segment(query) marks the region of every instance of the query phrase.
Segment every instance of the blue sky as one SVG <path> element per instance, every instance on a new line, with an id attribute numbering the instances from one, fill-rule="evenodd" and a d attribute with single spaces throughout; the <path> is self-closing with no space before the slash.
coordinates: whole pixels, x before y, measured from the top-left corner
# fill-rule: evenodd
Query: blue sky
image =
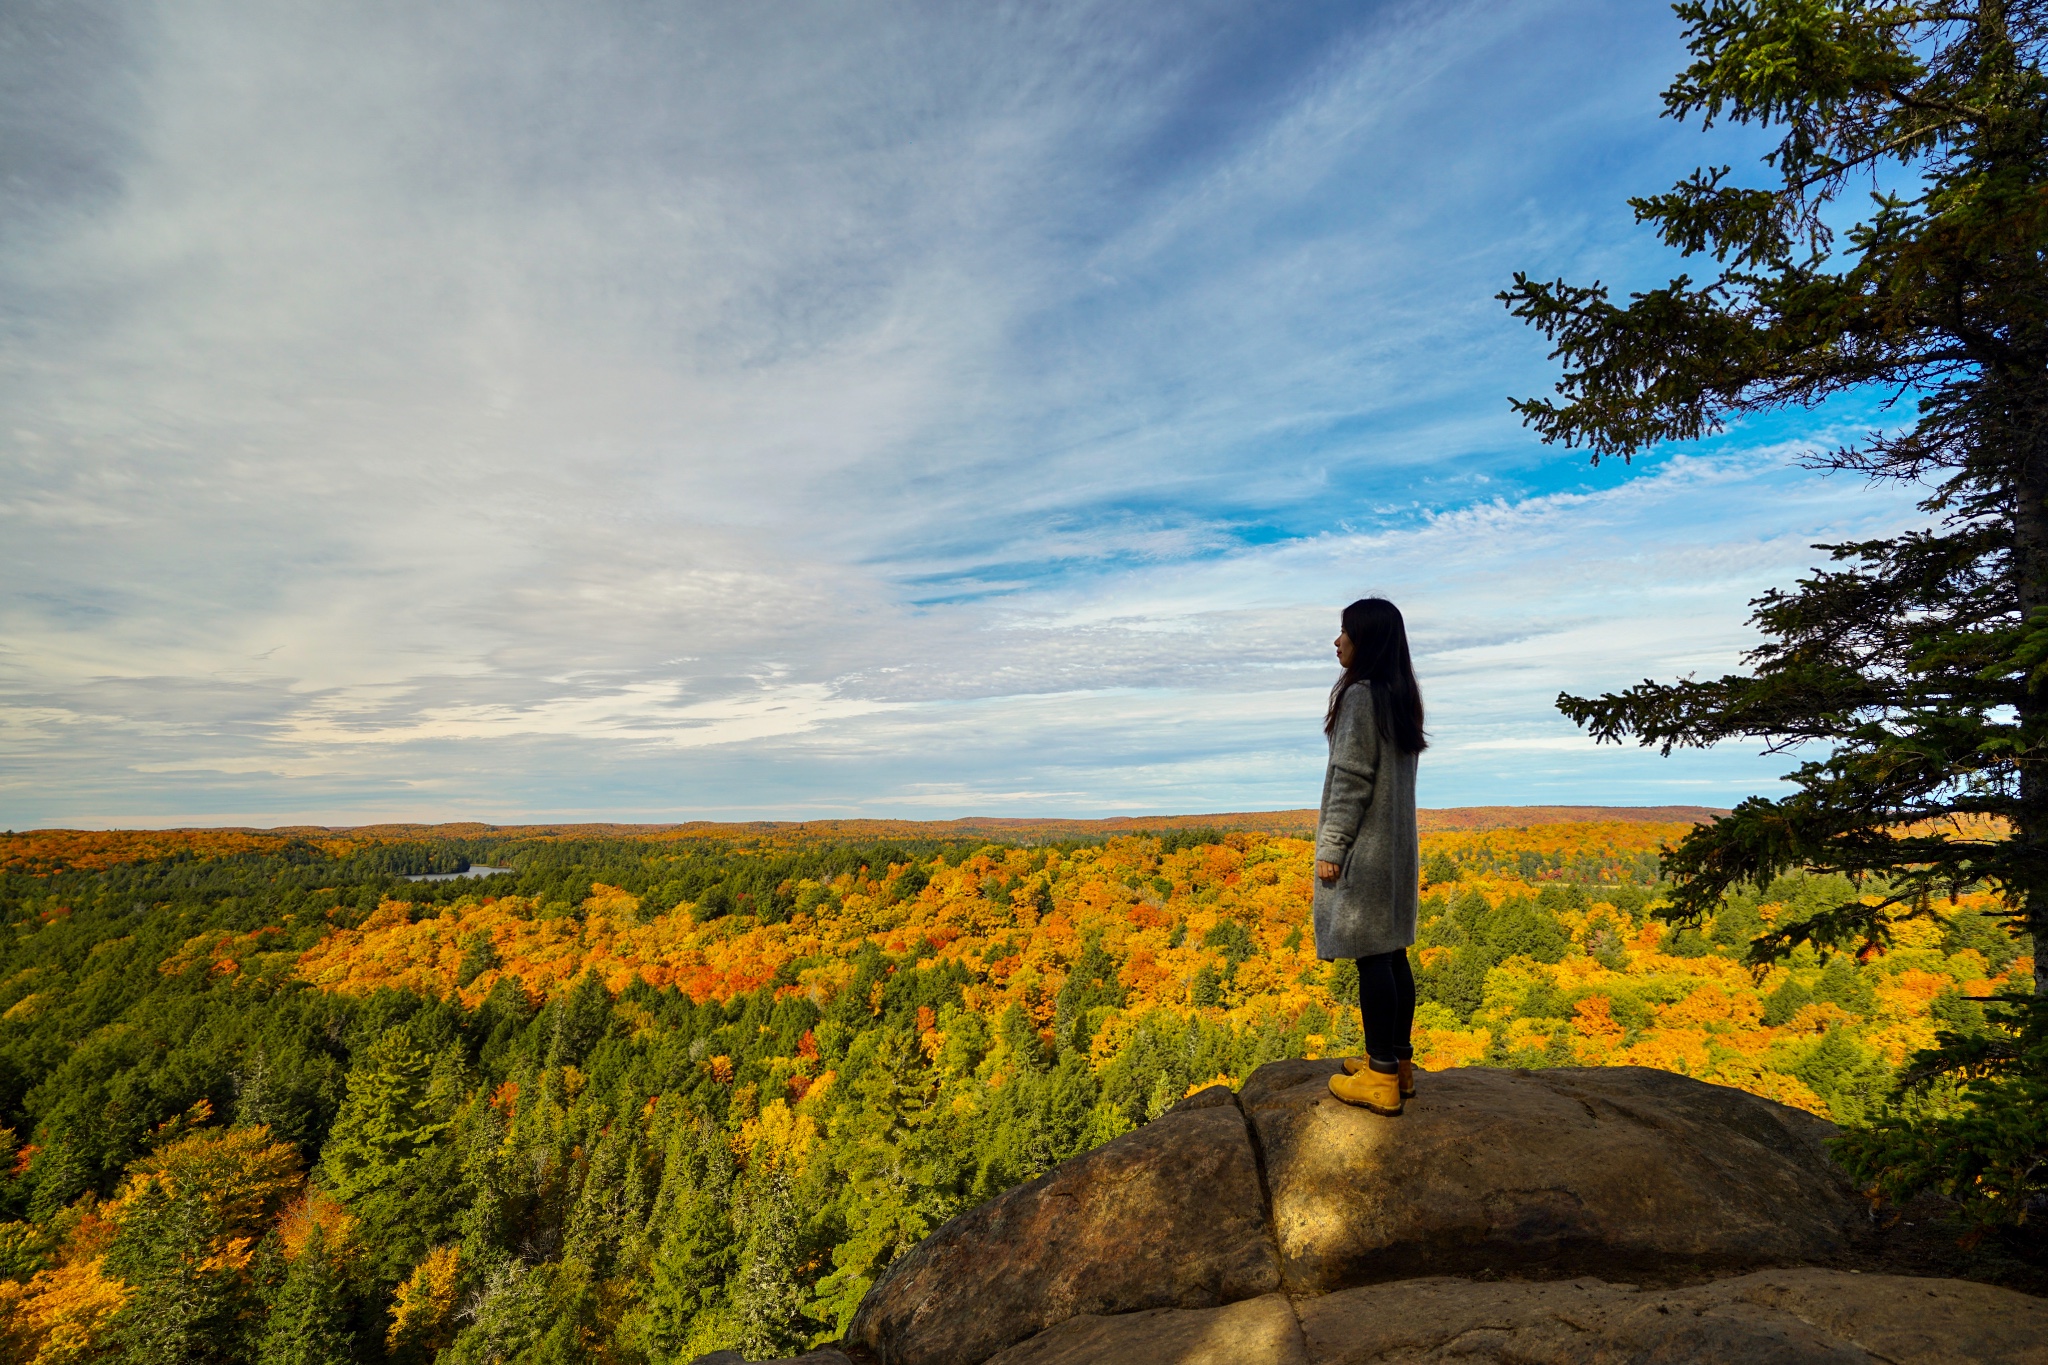
<path id="1" fill-rule="evenodd" d="M 1684 57 L 1676 20 L 1644 3 L 759 6 L 576 2 L 424 6 L 74 3 L 10 8 L 0 49 L 0 609 L 0 826 L 1170 812 L 1302 807 L 1315 799 L 1336 611 L 1355 595 L 1388 594 L 1408 612 L 1436 739 L 1422 772 L 1424 803 L 1728 803 L 1771 786 L 1788 762 L 1736 748 L 1670 758 L 1587 745 L 1552 708 L 1554 695 L 1730 667 L 1748 641 L 1745 602 L 1815 562 L 1808 545 L 1910 523 L 1908 498 L 1799 471 L 1797 457 L 1881 418 L 1853 406 L 1788 416 L 1623 467 L 1536 445 L 1505 405 L 1551 383 L 1543 345 L 1493 300 L 1517 269 L 1641 287 L 1674 268 L 1623 204 L 1704 162 L 1754 163 L 1757 137 L 1661 121 L 1657 94 Z"/>

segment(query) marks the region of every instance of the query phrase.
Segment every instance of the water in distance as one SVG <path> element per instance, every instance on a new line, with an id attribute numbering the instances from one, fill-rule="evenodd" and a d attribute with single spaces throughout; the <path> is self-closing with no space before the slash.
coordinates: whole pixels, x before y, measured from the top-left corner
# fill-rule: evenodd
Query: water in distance
<path id="1" fill-rule="evenodd" d="M 474 878 L 515 872 L 513 868 L 473 865 L 465 871 L 459 872 L 420 874 L 406 874 L 404 879 L 410 881 L 441 881 L 462 878 Z"/>

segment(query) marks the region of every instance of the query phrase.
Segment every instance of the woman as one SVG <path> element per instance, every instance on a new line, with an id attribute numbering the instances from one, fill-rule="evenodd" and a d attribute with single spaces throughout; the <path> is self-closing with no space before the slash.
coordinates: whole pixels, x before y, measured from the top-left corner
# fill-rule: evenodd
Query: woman
<path id="1" fill-rule="evenodd" d="M 1425 747 L 1424 714 L 1401 614 L 1390 601 L 1367 597 L 1345 608 L 1335 646 L 1342 673 L 1332 690 L 1324 724 L 1330 751 L 1317 828 L 1313 915 L 1319 959 L 1352 958 L 1357 962 L 1367 1057 L 1349 1060 L 1328 1085 L 1339 1100 L 1396 1117 L 1414 1091 L 1410 1037 L 1416 992 L 1406 949 L 1416 938 L 1419 860 L 1415 797 L 1418 756 Z"/>

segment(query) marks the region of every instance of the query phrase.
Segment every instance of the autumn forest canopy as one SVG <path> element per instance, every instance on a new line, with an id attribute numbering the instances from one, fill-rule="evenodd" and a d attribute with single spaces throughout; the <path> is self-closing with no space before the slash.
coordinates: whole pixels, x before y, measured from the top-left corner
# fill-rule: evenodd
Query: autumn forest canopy
<path id="1" fill-rule="evenodd" d="M 1360 1046 L 1354 969 L 1316 960 L 1306 922 L 1312 847 L 1289 833 L 1186 827 L 1081 838 L 1023 827 L 1001 842 L 903 825 L 889 841 L 800 832 L 674 835 L 10 835 L 0 882 L 0 1316 L 10 1360 L 686 1360 L 720 1346 L 764 1355 L 835 1337 L 882 1268 L 952 1214 L 1157 1116 L 1192 1091 L 1281 1057 L 1349 1055 Z M 1987 1036 L 1982 999 L 2032 973 L 2031 949 L 1980 892 L 1964 893 L 1875 953 L 1798 951 L 1760 970 L 1748 957 L 1754 937 L 1876 888 L 1797 874 L 1729 896 L 1700 924 L 1669 925 L 1659 849 L 1690 827 L 1679 822 L 1577 822 L 1426 833 L 1417 1054 L 1423 1066 L 1648 1065 L 1739 1087 L 1855 1125 L 1887 1111 L 1900 1070 L 1943 1029 Z M 484 879 L 404 881 L 473 864 L 513 869 Z"/>

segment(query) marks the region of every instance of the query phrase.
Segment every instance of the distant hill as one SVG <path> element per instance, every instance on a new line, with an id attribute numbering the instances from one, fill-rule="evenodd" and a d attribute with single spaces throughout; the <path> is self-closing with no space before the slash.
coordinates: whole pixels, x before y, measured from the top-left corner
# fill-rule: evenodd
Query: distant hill
<path id="1" fill-rule="evenodd" d="M 1522 828 L 1561 823 L 1616 821 L 1640 823 L 1710 823 L 1730 813 L 1727 809 L 1685 805 L 1663 806 L 1483 806 L 1419 811 L 1422 831 Z M 1312 822 L 1314 812 L 1304 812 Z"/>
<path id="2" fill-rule="evenodd" d="M 335 859 L 362 856 L 381 845 L 413 845 L 437 840 L 470 841 L 469 858 L 488 858 L 476 845 L 518 841 L 637 840 L 674 844 L 698 840 L 800 846 L 883 841 L 982 841 L 1024 845 L 1091 840 L 1122 833 L 1179 831 L 1239 831 L 1300 838 L 1312 837 L 1316 811 L 1300 810 L 1133 816 L 1093 819 L 967 817 L 946 821 L 867 819 L 653 823 L 538 823 L 495 825 L 478 822 L 390 823 L 359 826 L 205 827 L 134 830 L 43 829 L 0 833 L 0 871 L 44 875 L 64 868 L 98 872 L 117 865 L 163 859 L 274 855 L 297 843 L 309 844 Z M 1699 806 L 1488 806 L 1423 810 L 1418 821 L 1425 834 L 1517 829 L 1574 824 L 1680 825 L 1713 821 L 1728 812 Z"/>
<path id="3" fill-rule="evenodd" d="M 351 846 L 428 839 L 537 839 L 644 838 L 655 840 L 778 838 L 805 841 L 980 838 L 1023 842 L 1096 837 L 1125 832 L 1202 829 L 1233 830 L 1306 837 L 1313 833 L 1315 809 L 1133 816 L 1087 819 L 970 816 L 952 820 L 842 819 L 799 821 L 737 821 L 537 823 L 495 825 L 478 822 L 390 823 L 356 826 L 218 827 L 121 831 L 45 829 L 0 835 L 0 865 L 21 870 L 59 864 L 95 868 L 137 858 L 267 852 L 294 838 Z M 1663 824 L 1710 822 L 1728 813 L 1723 809 L 1698 806 L 1483 806 L 1421 810 L 1418 820 L 1423 833 L 1526 828 L 1570 823 L 1611 822 Z M 329 847 L 339 857 L 349 850 Z"/>
<path id="4" fill-rule="evenodd" d="M 798 821 L 692 821 L 669 824 L 588 823 L 491 826 L 472 822 L 429 825 L 390 824 L 353 827 L 287 827 L 270 832 L 363 839 L 504 836 L 540 837 L 733 836 L 776 834 L 856 839 L 985 836 L 993 838 L 1081 837 L 1131 831 L 1206 828 L 1306 835 L 1313 830 L 1317 812 L 1312 808 L 1275 811 L 1079 818 L 969 816 L 951 820 L 841 819 Z M 1725 808 L 1673 806 L 1479 806 L 1421 810 L 1418 821 L 1423 832 L 1520 828 L 1577 822 L 1708 823 L 1729 813 Z"/>

